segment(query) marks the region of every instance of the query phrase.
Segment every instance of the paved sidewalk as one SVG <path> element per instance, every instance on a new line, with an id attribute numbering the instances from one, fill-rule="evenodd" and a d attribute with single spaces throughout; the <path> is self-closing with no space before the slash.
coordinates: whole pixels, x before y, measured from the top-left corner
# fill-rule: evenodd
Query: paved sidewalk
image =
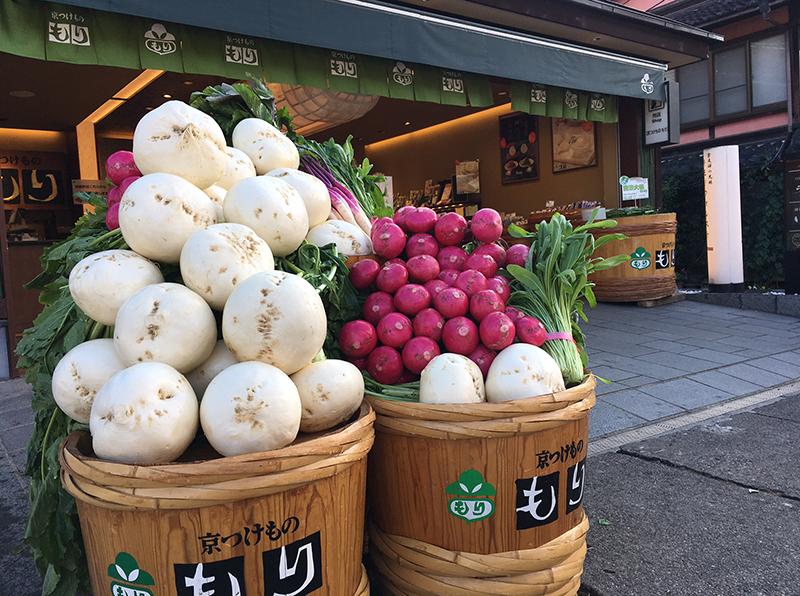
<path id="1" fill-rule="evenodd" d="M 800 391 L 800 318 L 686 301 L 650 309 L 628 304 L 601 304 L 585 311 L 590 321 L 581 325 L 587 337 L 590 370 L 612 383 L 596 387 L 598 399 L 590 419 L 590 458 L 585 506 L 592 526 L 583 592 L 595 596 L 646 596 L 658 594 L 800 596 L 800 566 L 798 466 L 796 439 L 800 434 L 799 398 L 790 399 L 790 393 Z M 29 388 L 22 380 L 0 381 L 0 529 L 5 537 L 0 552 L 0 596 L 40 596 L 42 587 L 29 554 L 11 552 L 21 546 L 28 506 L 29 480 L 24 476 L 25 448 L 33 427 Z M 723 583 L 722 574 L 756 574 L 749 584 Z M 795 565 L 782 576 L 795 582 L 757 587 L 760 569 L 765 582 L 777 582 L 785 565 Z M 744 416 L 735 411 L 767 404 L 766 398 L 781 400 Z M 732 423 L 716 417 L 734 416 Z M 609 526 L 600 525 L 600 518 L 611 521 Z"/>

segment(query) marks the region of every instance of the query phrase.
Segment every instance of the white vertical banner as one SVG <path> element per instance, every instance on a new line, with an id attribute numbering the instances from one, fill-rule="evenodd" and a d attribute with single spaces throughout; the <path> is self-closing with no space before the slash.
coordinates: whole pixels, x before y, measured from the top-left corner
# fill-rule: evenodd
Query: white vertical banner
<path id="1" fill-rule="evenodd" d="M 710 286 L 743 285 L 744 280 L 743 265 L 740 185 L 739 164 L 739 146 L 723 146 L 704 150 L 704 162 L 706 218 L 709 282 Z"/>

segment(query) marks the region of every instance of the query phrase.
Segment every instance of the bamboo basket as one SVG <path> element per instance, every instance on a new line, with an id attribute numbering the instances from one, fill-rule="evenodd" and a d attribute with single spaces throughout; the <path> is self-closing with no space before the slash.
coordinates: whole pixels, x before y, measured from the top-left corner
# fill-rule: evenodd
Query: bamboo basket
<path id="1" fill-rule="evenodd" d="M 589 413 L 595 402 L 595 378 L 590 375 L 580 385 L 557 393 L 503 403 L 433 405 L 367 398 L 376 411 L 376 441 L 369 458 L 368 482 L 370 554 L 389 593 L 427 596 L 576 594 L 583 567 L 587 523 L 582 508 L 583 484 L 587 449 Z"/>
<path id="2" fill-rule="evenodd" d="M 599 236 L 611 233 L 621 233 L 629 238 L 622 240 L 615 240 L 597 249 L 592 256 L 605 258 L 622 254 L 632 255 L 632 259 L 615 267 L 592 274 L 588 279 L 595 284 L 593 290 L 598 302 L 619 302 L 652 300 L 673 295 L 675 291 L 676 276 L 674 262 L 675 240 L 677 225 L 675 213 L 667 213 L 619 218 L 616 228 L 596 230 L 592 234 Z M 647 253 L 645 258 L 636 258 L 637 251 Z"/>
<path id="3" fill-rule="evenodd" d="M 362 565 L 367 456 L 374 440 L 374 411 L 366 402 L 351 422 L 332 431 L 306 436 L 284 449 L 239 456 L 209 458 L 211 450 L 194 444 L 179 462 L 150 465 L 130 465 L 98 460 L 91 451 L 91 436 L 81 430 L 70 434 L 60 446 L 61 478 L 65 488 L 76 500 L 94 593 L 133 596 L 173 596 L 194 595 L 192 585 L 208 592 L 270 596 L 274 593 L 316 594 L 334 596 L 362 596 L 370 594 L 366 573 Z"/>

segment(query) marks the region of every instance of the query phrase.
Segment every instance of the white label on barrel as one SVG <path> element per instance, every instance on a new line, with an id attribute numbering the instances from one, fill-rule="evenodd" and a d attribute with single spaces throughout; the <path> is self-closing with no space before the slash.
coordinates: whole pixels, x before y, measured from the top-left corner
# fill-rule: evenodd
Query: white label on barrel
<path id="1" fill-rule="evenodd" d="M 245 583 L 244 578 L 244 557 L 240 556 L 219 561 L 193 564 L 174 564 L 176 588 L 177 596 L 245 596 L 242 587 Z"/>
<path id="2" fill-rule="evenodd" d="M 528 529 L 552 523 L 558 519 L 559 477 L 559 471 L 548 475 L 516 480 L 517 492 L 516 506 L 517 518 L 516 529 L 521 530 Z"/>

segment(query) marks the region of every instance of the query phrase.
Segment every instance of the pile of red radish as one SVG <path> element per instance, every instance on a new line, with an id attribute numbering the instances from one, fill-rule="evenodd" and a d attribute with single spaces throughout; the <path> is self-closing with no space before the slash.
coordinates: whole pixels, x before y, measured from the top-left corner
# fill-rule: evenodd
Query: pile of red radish
<path id="1" fill-rule="evenodd" d="M 348 359 L 380 383 L 390 385 L 415 380 L 428 363 L 439 354 L 448 352 L 466 356 L 477 364 L 485 378 L 497 353 L 518 340 L 539 347 L 546 339 L 546 330 L 540 321 L 506 305 L 510 292 L 507 279 L 497 273 L 508 264 L 524 265 L 530 249 L 524 245 L 513 245 L 507 250 L 498 244 L 502 231 L 502 219 L 495 210 L 486 208 L 478 211 L 469 223 L 458 213 L 446 213 L 440 217 L 432 209 L 424 207 L 403 207 L 391 218 L 381 218 L 373 224 L 372 239 L 375 253 L 385 261 L 382 266 L 375 260 L 366 259 L 355 263 L 350 272 L 350 279 L 357 289 L 374 291 L 364 300 L 363 319 L 345 323 L 339 335 L 339 346 Z M 477 245 L 469 254 L 462 247 L 470 232 Z"/>
<path id="2" fill-rule="evenodd" d="M 121 150 L 116 152 L 109 157 L 106 164 L 106 172 L 109 181 L 114 185 L 109 192 L 107 199 L 108 210 L 106 216 L 106 224 L 109 230 L 119 229 L 119 212 L 121 199 L 127 188 L 142 175 L 135 163 L 133 152 Z"/>

